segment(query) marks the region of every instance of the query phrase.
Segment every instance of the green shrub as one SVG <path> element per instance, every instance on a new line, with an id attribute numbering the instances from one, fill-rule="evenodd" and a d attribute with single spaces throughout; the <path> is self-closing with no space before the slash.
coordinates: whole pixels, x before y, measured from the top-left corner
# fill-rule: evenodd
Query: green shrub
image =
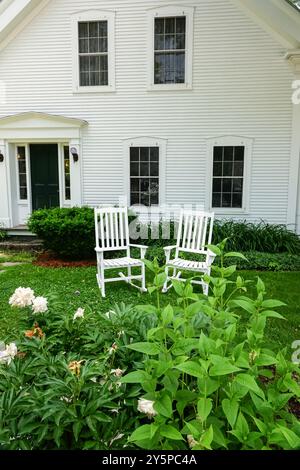
<path id="1" fill-rule="evenodd" d="M 29 220 L 28 225 L 30 230 L 43 240 L 45 248 L 52 250 L 62 257 L 76 259 L 94 257 L 95 238 L 94 231 L 94 218 L 93 209 L 86 207 L 79 208 L 75 207 L 73 208 L 63 208 L 43 209 L 33 212 Z"/>
<path id="2" fill-rule="evenodd" d="M 283 225 L 275 225 L 266 223 L 262 221 L 258 224 L 252 223 L 246 221 L 238 222 L 230 220 L 226 221 L 216 220 L 214 225 L 213 240 L 215 244 L 219 243 L 226 238 L 228 238 L 228 249 L 234 251 L 248 252 L 252 251 L 272 253 L 280 253 L 287 252 L 293 254 L 300 254 L 300 237 Z"/>
<path id="3" fill-rule="evenodd" d="M 1 227 L 0 230 L 0 242 L 5 240 L 6 238 L 7 240 L 7 232 L 5 230 L 1 230 Z"/>

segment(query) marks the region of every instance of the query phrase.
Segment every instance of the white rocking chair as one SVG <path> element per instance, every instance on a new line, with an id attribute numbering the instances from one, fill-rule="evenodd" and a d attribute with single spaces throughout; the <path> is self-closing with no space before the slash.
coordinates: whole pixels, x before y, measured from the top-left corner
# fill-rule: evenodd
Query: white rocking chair
<path id="1" fill-rule="evenodd" d="M 210 275 L 211 270 L 211 266 L 214 261 L 216 255 L 205 246 L 211 244 L 214 218 L 214 213 L 199 212 L 193 211 L 181 211 L 179 222 L 177 242 L 175 246 L 165 247 L 166 263 L 166 267 L 165 271 L 167 278 L 163 288 L 163 292 L 167 292 L 172 286 L 171 280 L 174 279 L 185 282 L 181 277 L 181 271 L 189 271 L 206 274 Z M 202 255 L 204 259 L 202 262 L 198 261 L 191 261 L 180 258 L 180 252 Z M 192 284 L 198 284 L 202 285 L 204 295 L 208 295 L 209 285 L 203 281 L 192 280 Z M 175 257 L 170 260 L 171 252 L 175 248 Z M 173 269 L 173 275 L 169 276 L 169 269 Z"/>
<path id="2" fill-rule="evenodd" d="M 148 246 L 129 244 L 129 232 L 127 208 L 105 208 L 94 210 L 95 218 L 96 246 L 95 249 L 97 256 L 97 279 L 98 285 L 101 291 L 102 297 L 105 297 L 105 283 L 123 280 L 129 284 L 139 289 L 143 292 L 147 292 L 145 281 L 145 266 L 142 260 L 144 259 Z M 109 269 L 118 269 L 121 268 L 127 268 L 127 276 L 120 272 L 118 277 L 105 279 L 105 271 Z M 126 251 L 126 256 L 121 258 L 105 259 L 104 254 L 108 252 L 117 251 L 122 251 Z M 141 252 L 141 259 L 135 259 L 130 256 L 130 252 L 131 248 L 139 248 Z M 137 267 L 141 268 L 141 275 L 131 275 L 131 269 Z M 131 280 L 137 280 L 141 281 L 141 287 L 134 284 Z"/>

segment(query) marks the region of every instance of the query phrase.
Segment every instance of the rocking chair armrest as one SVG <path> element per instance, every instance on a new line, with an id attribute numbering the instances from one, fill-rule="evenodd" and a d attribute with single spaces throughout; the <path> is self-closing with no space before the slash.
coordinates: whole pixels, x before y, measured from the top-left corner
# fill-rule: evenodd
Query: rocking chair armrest
<path id="1" fill-rule="evenodd" d="M 144 259 L 146 254 L 146 252 L 148 248 L 149 247 L 145 245 L 131 244 L 128 246 L 131 248 L 135 248 L 140 249 L 141 255 L 141 259 Z"/>
<path id="2" fill-rule="evenodd" d="M 145 245 L 133 244 L 128 245 L 133 248 L 137 248 L 147 250 L 149 247 Z"/>
<path id="3" fill-rule="evenodd" d="M 214 260 L 215 260 L 216 254 L 209 249 L 208 248 L 206 258 L 206 262 L 209 267 L 213 264 Z"/>
<path id="4" fill-rule="evenodd" d="M 174 248 L 175 250 L 177 246 L 175 245 L 171 246 L 169 246 L 163 247 L 163 248 L 165 252 L 169 252 L 173 250 Z"/>
<path id="5" fill-rule="evenodd" d="M 102 248 L 96 247 L 93 249 L 98 253 L 103 253 L 104 251 Z"/>

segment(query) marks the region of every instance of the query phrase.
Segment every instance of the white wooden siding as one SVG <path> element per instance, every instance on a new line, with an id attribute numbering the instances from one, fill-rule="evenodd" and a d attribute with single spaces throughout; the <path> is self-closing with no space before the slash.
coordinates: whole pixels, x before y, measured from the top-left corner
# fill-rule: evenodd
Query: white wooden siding
<path id="1" fill-rule="evenodd" d="M 249 18 L 228 0 L 184 0 L 177 2 L 158 0 L 113 0 L 109 1 L 89 0 L 52 0 L 39 15 L 0 54 L 0 79 L 6 83 L 6 102 L 0 104 L 0 116 L 32 110 L 69 116 L 87 120 L 89 125 L 83 132 L 83 199 L 85 204 L 114 203 L 125 193 L 123 169 L 123 143 L 125 139 L 146 136 L 167 139 L 166 187 L 166 203 L 189 203 L 204 204 L 207 173 L 207 139 L 223 135 L 239 135 L 254 138 L 253 147 L 249 213 L 244 216 L 252 220 L 262 218 L 275 223 L 285 223 L 287 215 L 292 109 L 291 94 L 292 73 L 283 58 L 285 50 Z M 195 6 L 193 87 L 191 91 L 147 92 L 147 9 L 171 4 Z M 116 93 L 73 95 L 72 84 L 71 15 L 78 11 L 98 8 L 116 11 Z"/>

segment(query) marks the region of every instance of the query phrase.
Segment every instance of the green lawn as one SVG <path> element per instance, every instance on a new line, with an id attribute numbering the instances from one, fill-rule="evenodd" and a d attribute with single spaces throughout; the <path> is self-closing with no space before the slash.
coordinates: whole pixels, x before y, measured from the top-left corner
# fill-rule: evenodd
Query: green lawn
<path id="1" fill-rule="evenodd" d="M 53 295 L 58 296 L 67 310 L 74 311 L 80 307 L 89 307 L 96 312 L 106 312 L 115 303 L 123 302 L 134 305 L 151 301 L 149 294 L 141 294 L 136 290 L 123 282 L 108 284 L 106 288 L 106 298 L 102 300 L 95 278 L 96 267 L 80 268 L 64 268 L 56 269 L 39 267 L 29 264 L 7 268 L 4 273 L 0 274 L 0 341 L 15 340 L 21 333 L 18 327 L 18 319 L 21 312 L 11 308 L 8 304 L 9 298 L 18 286 L 31 287 L 37 295 L 49 297 Z M 259 272 L 261 273 L 243 271 L 241 275 L 245 278 L 254 280 L 258 273 L 266 285 L 268 298 L 275 298 L 287 303 L 287 307 L 281 309 L 281 313 L 286 317 L 286 321 L 270 319 L 267 333 L 269 340 L 274 340 L 279 347 L 290 347 L 294 340 L 300 339 L 300 272 Z M 175 303 L 176 299 L 173 291 L 163 296 L 165 303 Z"/>

